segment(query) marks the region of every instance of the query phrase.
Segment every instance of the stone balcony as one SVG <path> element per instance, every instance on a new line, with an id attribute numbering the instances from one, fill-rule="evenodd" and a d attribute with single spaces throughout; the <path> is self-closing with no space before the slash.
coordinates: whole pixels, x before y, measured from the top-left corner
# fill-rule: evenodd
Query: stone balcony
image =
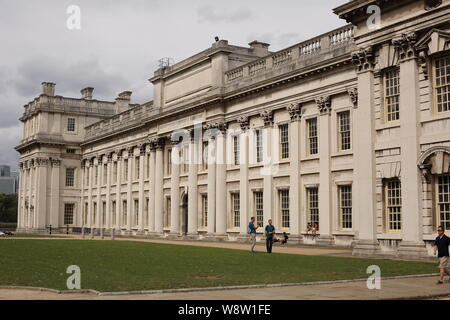
<path id="1" fill-rule="evenodd" d="M 299 71 L 342 56 L 348 55 L 356 49 L 353 38 L 354 34 L 354 27 L 349 25 L 287 48 L 228 71 L 224 73 L 225 93 L 227 94 L 237 90 L 263 82 L 292 72 Z"/>

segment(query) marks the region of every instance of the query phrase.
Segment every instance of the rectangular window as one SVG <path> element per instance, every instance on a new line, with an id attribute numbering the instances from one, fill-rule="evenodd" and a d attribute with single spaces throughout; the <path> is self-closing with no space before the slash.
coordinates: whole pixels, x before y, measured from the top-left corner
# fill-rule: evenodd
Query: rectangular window
<path id="1" fill-rule="evenodd" d="M 437 205 L 438 215 L 437 219 L 438 223 L 438 226 L 443 226 L 446 230 L 450 230 L 450 175 L 443 175 L 437 177 Z"/>
<path id="2" fill-rule="evenodd" d="M 136 157 L 135 160 L 135 174 L 134 181 L 139 180 L 140 176 L 140 157 Z"/>
<path id="3" fill-rule="evenodd" d="M 123 201 L 122 210 L 122 224 L 123 226 L 127 225 L 127 201 L 125 200 Z"/>
<path id="4" fill-rule="evenodd" d="M 134 200 L 134 214 L 133 225 L 137 227 L 139 224 L 139 200 L 135 199 L 137 200 Z"/>
<path id="5" fill-rule="evenodd" d="M 106 202 L 103 202 L 102 205 L 102 219 L 101 224 L 102 226 L 106 224 L 106 217 L 107 213 L 106 208 Z"/>
<path id="6" fill-rule="evenodd" d="M 93 224 L 96 225 L 97 221 L 97 204 L 95 201 L 93 204 Z"/>
<path id="7" fill-rule="evenodd" d="M 171 224 L 171 199 L 172 198 L 168 197 L 166 199 L 166 208 L 164 218 L 164 228 L 170 228 Z"/>
<path id="8" fill-rule="evenodd" d="M 168 176 L 170 176 L 172 173 L 172 149 L 168 149 L 167 156 L 167 164 L 166 168 L 167 167 L 166 171 Z"/>
<path id="9" fill-rule="evenodd" d="M 123 176 L 123 181 L 126 182 L 128 181 L 128 159 L 124 159 Z"/>
<path id="10" fill-rule="evenodd" d="M 280 190 L 279 193 L 279 197 L 280 205 L 282 228 L 290 228 L 290 215 L 289 194 L 289 190 Z"/>
<path id="11" fill-rule="evenodd" d="M 232 203 L 233 217 L 233 227 L 237 228 L 240 227 L 240 193 L 232 193 L 231 196 Z"/>
<path id="12" fill-rule="evenodd" d="M 113 184 L 116 184 L 117 182 L 118 167 L 118 163 L 116 160 L 113 164 L 113 171 L 112 178 Z"/>
<path id="13" fill-rule="evenodd" d="M 181 150 L 182 158 L 182 173 L 186 174 L 187 173 L 189 172 L 189 146 L 184 144 Z"/>
<path id="14" fill-rule="evenodd" d="M 108 177 L 108 164 L 104 164 L 103 167 L 103 185 L 107 185 Z"/>
<path id="15" fill-rule="evenodd" d="M 279 127 L 280 144 L 281 148 L 281 159 L 289 159 L 289 133 L 289 126 L 288 124 L 284 124 L 280 126 Z"/>
<path id="16" fill-rule="evenodd" d="M 97 186 L 98 182 L 99 172 L 99 165 L 96 165 L 94 171 L 95 169 L 94 174 L 94 178 L 93 185 L 96 186 Z"/>
<path id="17" fill-rule="evenodd" d="M 206 195 L 202 195 L 202 209 L 203 223 L 203 227 L 205 227 L 205 229 L 208 225 L 208 196 Z"/>
<path id="18" fill-rule="evenodd" d="M 148 153 L 146 156 L 145 174 L 146 179 L 149 179 L 150 175 L 150 156 Z"/>
<path id="19" fill-rule="evenodd" d="M 233 136 L 233 165 L 238 166 L 236 165 L 240 165 L 240 136 Z"/>
<path id="20" fill-rule="evenodd" d="M 400 118 L 400 78 L 399 68 L 393 70 L 387 71 L 385 74 L 385 116 L 386 122 L 398 121 Z"/>
<path id="21" fill-rule="evenodd" d="M 66 187 L 74 187 L 75 175 L 75 169 L 73 168 L 66 168 Z"/>
<path id="22" fill-rule="evenodd" d="M 399 179 L 393 179 L 384 181 L 385 203 L 386 227 L 388 232 L 394 232 L 402 230 L 402 204 L 401 183 Z"/>
<path id="23" fill-rule="evenodd" d="M 116 201 L 112 201 L 112 220 L 111 224 L 113 225 L 117 225 L 117 206 Z"/>
<path id="24" fill-rule="evenodd" d="M 209 151 L 208 146 L 209 146 L 208 142 L 203 142 L 202 147 L 203 153 L 202 162 L 203 160 L 202 167 L 202 171 L 207 171 L 208 169 L 208 155 Z"/>
<path id="25" fill-rule="evenodd" d="M 440 58 L 435 60 L 435 91 L 436 97 L 437 109 L 438 113 L 450 111 L 450 55 L 445 57 Z"/>
<path id="26" fill-rule="evenodd" d="M 257 163 L 259 163 L 263 161 L 263 141 L 262 130 L 256 130 L 256 159 Z"/>
<path id="27" fill-rule="evenodd" d="M 350 111 L 346 111 L 338 113 L 339 127 L 339 150 L 342 151 L 350 150 L 351 148 L 351 134 L 350 115 Z"/>
<path id="28" fill-rule="evenodd" d="M 66 149 L 66 153 L 69 154 L 76 154 L 76 149 Z"/>
<path id="29" fill-rule="evenodd" d="M 88 222 L 88 205 L 90 204 L 86 203 L 85 202 L 84 209 L 83 222 L 83 226 L 87 224 Z"/>
<path id="30" fill-rule="evenodd" d="M 86 167 L 85 170 L 85 184 L 88 188 L 89 187 L 90 179 L 90 168 Z"/>
<path id="31" fill-rule="evenodd" d="M 308 223 L 309 223 L 311 227 L 318 226 L 319 226 L 319 197 L 318 188 L 310 188 L 307 190 L 308 204 Z"/>
<path id="32" fill-rule="evenodd" d="M 67 225 L 72 225 L 74 222 L 74 212 L 75 204 L 70 204 L 66 203 L 64 206 L 64 224 Z"/>
<path id="33" fill-rule="evenodd" d="M 263 192 L 261 191 L 259 191 L 254 193 L 255 209 L 255 216 L 257 221 L 258 227 L 263 227 L 264 223 L 264 209 Z"/>
<path id="34" fill-rule="evenodd" d="M 144 225 L 147 226 L 148 226 L 149 214 L 149 208 L 150 204 L 149 202 L 149 198 L 146 198 L 146 203 L 144 219 Z"/>
<path id="35" fill-rule="evenodd" d="M 309 155 L 317 155 L 318 153 L 318 137 L 317 122 L 317 118 L 313 118 L 315 119 L 311 119 L 307 120 L 308 140 L 308 149 Z"/>
<path id="36" fill-rule="evenodd" d="M 339 201 L 340 223 L 340 228 L 343 230 L 350 230 L 353 228 L 352 209 L 352 186 L 339 186 Z"/>
<path id="37" fill-rule="evenodd" d="M 75 132 L 76 128 L 76 119 L 74 118 L 68 118 L 67 121 L 67 132 Z"/>

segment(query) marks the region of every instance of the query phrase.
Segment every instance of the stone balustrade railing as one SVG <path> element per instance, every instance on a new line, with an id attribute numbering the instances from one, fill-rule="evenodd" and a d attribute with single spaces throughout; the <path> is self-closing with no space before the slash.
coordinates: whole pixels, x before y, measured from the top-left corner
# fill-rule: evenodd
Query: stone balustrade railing
<path id="1" fill-rule="evenodd" d="M 353 44 L 354 27 L 350 25 L 346 26 L 309 40 L 300 43 L 291 47 L 264 57 L 228 71 L 225 74 L 225 83 L 228 84 L 233 85 L 241 81 L 246 78 L 262 74 L 300 60 L 308 59 L 315 55 L 328 52 L 341 47 L 346 44 Z"/>

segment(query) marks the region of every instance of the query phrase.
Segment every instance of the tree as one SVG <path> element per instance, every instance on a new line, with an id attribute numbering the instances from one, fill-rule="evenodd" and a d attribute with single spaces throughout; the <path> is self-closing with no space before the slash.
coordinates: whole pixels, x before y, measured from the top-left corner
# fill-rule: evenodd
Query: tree
<path id="1" fill-rule="evenodd" d="M 0 222 L 16 223 L 17 221 L 17 208 L 18 198 L 17 194 L 8 195 L 6 194 L 0 194 Z"/>

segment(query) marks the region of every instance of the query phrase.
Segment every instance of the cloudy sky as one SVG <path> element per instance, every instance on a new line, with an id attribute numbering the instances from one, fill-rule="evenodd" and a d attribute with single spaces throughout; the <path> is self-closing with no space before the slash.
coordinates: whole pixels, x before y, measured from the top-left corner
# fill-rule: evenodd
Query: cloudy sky
<path id="1" fill-rule="evenodd" d="M 113 100 L 119 92 L 126 90 L 133 91 L 133 103 L 142 103 L 152 99 L 152 86 L 147 80 L 157 68 L 158 60 L 163 57 L 171 57 L 177 62 L 209 47 L 214 41 L 216 35 L 232 44 L 245 46 L 252 40 L 269 42 L 272 52 L 346 24 L 332 13 L 332 9 L 345 2 L 344 0 L 281 0 L 229 0 L 225 1 L 211 0 L 64 0 L 0 0 L 0 104 L 0 164 L 8 164 L 17 169 L 18 155 L 13 148 L 21 139 L 19 118 L 23 111 L 23 105 L 41 93 L 41 81 L 55 81 L 57 95 L 80 97 L 80 89 L 89 86 L 95 87 L 94 98 Z M 66 12 L 70 5 L 77 5 L 81 10 L 81 30 L 69 30 L 66 25 L 69 16 Z"/>

